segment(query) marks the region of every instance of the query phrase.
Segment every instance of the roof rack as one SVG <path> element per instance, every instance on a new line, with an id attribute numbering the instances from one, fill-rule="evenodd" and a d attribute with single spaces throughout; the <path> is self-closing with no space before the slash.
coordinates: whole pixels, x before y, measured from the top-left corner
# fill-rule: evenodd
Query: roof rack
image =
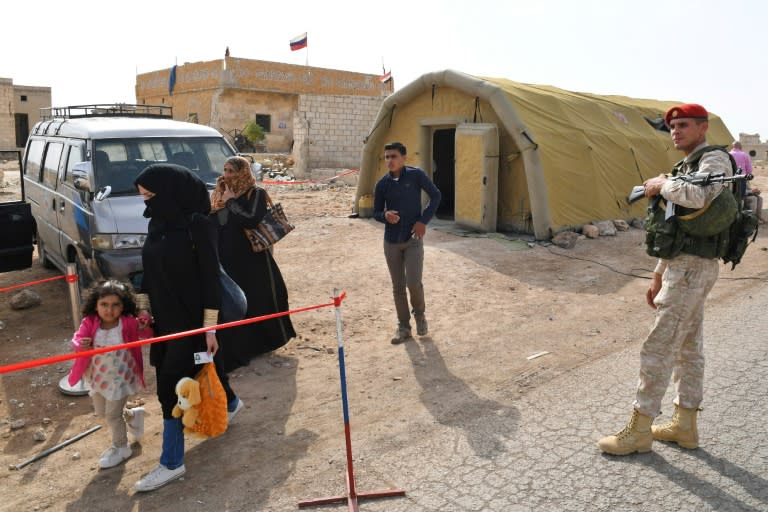
<path id="1" fill-rule="evenodd" d="M 134 104 L 116 103 L 114 104 L 101 104 L 81 105 L 61 107 L 45 107 L 40 109 L 41 120 L 85 118 L 86 117 L 117 117 L 172 118 L 172 107 L 163 105 L 142 105 Z"/>

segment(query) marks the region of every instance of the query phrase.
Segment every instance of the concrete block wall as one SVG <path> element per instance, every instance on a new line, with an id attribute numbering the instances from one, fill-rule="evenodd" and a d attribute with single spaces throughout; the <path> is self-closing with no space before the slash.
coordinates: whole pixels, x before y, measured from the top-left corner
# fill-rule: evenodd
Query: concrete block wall
<path id="1" fill-rule="evenodd" d="M 0 78 L 0 149 L 16 149 L 15 132 L 15 128 L 13 111 L 14 99 L 14 88 L 12 79 Z"/>
<path id="2" fill-rule="evenodd" d="M 377 115 L 384 97 L 345 96 L 300 95 L 293 122 L 295 142 L 293 154 L 299 174 L 315 168 L 359 168 L 364 141 Z"/>

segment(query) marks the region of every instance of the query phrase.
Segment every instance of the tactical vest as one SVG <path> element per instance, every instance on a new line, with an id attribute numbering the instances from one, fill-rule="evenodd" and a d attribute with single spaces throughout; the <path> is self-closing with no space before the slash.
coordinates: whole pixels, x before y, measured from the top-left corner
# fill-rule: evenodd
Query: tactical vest
<path id="1" fill-rule="evenodd" d="M 730 227 L 738 213 L 738 206 L 731 190 L 727 187 L 713 200 L 702 208 L 698 209 L 687 208 L 675 205 L 676 215 L 665 220 L 665 208 L 660 202 L 656 208 L 650 209 L 646 221 L 646 250 L 649 255 L 662 258 L 672 258 L 681 253 L 691 254 L 705 258 L 712 259 L 724 256 L 728 249 Z M 686 174 L 697 173 L 701 156 L 711 151 L 723 151 L 728 154 L 722 146 L 706 146 L 692 155 L 689 161 L 682 160 L 673 166 L 672 175 L 679 175 L 685 165 L 689 168 Z M 731 155 L 732 172 L 736 172 Z"/>

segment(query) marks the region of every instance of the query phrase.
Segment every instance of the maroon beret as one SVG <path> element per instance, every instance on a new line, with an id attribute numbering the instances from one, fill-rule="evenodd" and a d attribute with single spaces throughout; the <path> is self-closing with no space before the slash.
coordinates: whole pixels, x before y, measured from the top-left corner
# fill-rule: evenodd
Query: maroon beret
<path id="1" fill-rule="evenodd" d="M 665 114 L 664 119 L 668 127 L 672 119 L 686 118 L 703 119 L 708 119 L 708 113 L 704 107 L 698 104 L 684 104 L 670 108 Z"/>

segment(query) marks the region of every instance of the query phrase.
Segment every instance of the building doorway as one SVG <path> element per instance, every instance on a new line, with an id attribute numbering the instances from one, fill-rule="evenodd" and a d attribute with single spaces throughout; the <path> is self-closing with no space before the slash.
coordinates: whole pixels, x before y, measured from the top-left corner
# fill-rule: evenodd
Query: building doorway
<path id="1" fill-rule="evenodd" d="M 441 192 L 441 201 L 436 212 L 436 216 L 441 219 L 453 220 L 455 213 L 455 128 L 448 129 L 438 129 L 434 131 L 432 143 L 432 158 L 433 164 L 432 173 L 433 181 Z"/>
<path id="2" fill-rule="evenodd" d="M 26 142 L 29 135 L 29 125 L 28 114 L 15 114 L 15 126 L 16 148 L 23 148 L 26 146 Z"/>

